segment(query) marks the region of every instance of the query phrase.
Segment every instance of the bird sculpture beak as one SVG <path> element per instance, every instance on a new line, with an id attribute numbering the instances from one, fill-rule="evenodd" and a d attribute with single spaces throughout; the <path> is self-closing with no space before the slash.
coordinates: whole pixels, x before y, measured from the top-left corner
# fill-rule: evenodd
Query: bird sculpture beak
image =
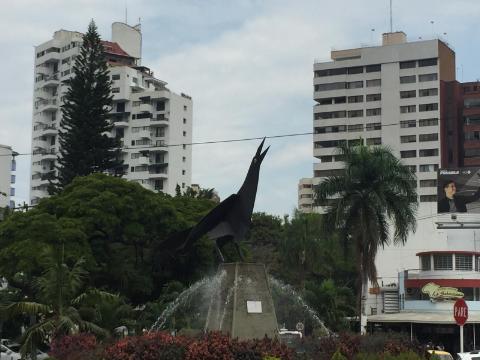
<path id="1" fill-rule="evenodd" d="M 266 138 L 264 137 L 262 141 L 257 149 L 257 151 L 255 156 L 257 157 L 261 156 L 261 151 L 264 144 Z"/>
<path id="2" fill-rule="evenodd" d="M 261 152 L 260 159 L 260 161 L 263 161 L 263 159 L 268 151 L 270 147 L 269 145 L 262 154 Z"/>

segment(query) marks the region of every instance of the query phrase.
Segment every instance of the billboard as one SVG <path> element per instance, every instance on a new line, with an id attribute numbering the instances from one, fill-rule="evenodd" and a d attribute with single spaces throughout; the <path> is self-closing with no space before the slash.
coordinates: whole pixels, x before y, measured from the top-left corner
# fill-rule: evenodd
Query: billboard
<path id="1" fill-rule="evenodd" d="M 437 211 L 439 214 L 444 213 L 469 213 L 480 214 L 480 168 L 451 168 L 447 169 L 438 169 L 437 194 Z"/>

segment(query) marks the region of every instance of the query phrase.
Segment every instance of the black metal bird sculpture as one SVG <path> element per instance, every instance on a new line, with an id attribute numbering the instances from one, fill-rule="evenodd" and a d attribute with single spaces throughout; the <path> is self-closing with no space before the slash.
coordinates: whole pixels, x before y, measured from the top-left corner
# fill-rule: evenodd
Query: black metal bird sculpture
<path id="1" fill-rule="evenodd" d="M 252 160 L 246 177 L 241 187 L 237 193 L 231 195 L 210 211 L 199 223 L 192 227 L 175 235 L 162 244 L 162 248 L 172 250 L 175 252 L 185 252 L 189 250 L 198 239 L 205 235 L 215 240 L 217 251 L 222 262 L 224 262 L 224 257 L 221 250 L 226 243 L 233 242 L 240 257 L 243 262 L 243 257 L 240 251 L 239 245 L 239 241 L 242 240 L 249 229 L 251 224 L 251 217 L 255 202 L 260 170 L 260 166 L 269 148 L 268 146 L 262 153 L 262 148 L 265 141 L 265 137 L 259 146 L 255 155 Z"/>

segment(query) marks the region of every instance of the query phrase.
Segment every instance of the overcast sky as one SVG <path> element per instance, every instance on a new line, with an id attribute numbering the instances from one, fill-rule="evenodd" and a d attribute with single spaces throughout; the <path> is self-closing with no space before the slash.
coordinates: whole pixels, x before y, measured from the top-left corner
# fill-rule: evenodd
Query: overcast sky
<path id="1" fill-rule="evenodd" d="M 101 0 L 18 0 L 12 1 L 0 0 L 3 9 L 0 24 L 0 78 L 0 144 L 10 145 L 18 153 L 29 153 L 31 149 L 31 134 L 34 46 L 49 40 L 57 29 L 85 31 L 91 18 L 95 20 L 103 39 L 111 40 L 111 22 L 125 20 L 125 4 L 129 24 L 134 25 L 141 19 L 143 38 L 143 65 L 150 67 L 158 78 L 167 81 L 171 90 L 191 95 L 194 102 L 194 142 L 257 137 L 312 131 L 312 68 L 314 60 L 327 60 L 331 50 L 380 43 L 381 33 L 389 30 L 389 0 L 295 0 L 263 0 L 169 0 Z M 393 30 L 403 30 L 411 41 L 441 35 L 457 52 L 457 80 L 472 81 L 480 78 L 478 60 L 480 0 L 393 0 Z M 291 214 L 297 203 L 297 186 L 299 178 L 311 176 L 314 160 L 312 156 L 312 136 L 266 140 L 271 149 L 263 162 L 255 210 L 280 215 Z M 238 190 L 259 141 L 241 142 L 193 146 L 193 183 L 198 183 L 203 187 L 217 189 L 222 199 Z M 28 200 L 30 156 L 18 156 L 16 203 Z"/>

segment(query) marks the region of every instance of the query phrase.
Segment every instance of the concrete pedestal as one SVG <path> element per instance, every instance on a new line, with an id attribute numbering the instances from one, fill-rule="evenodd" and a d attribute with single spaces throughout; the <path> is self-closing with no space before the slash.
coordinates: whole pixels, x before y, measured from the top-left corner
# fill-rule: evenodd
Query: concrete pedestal
<path id="1" fill-rule="evenodd" d="M 260 264 L 240 263 L 225 263 L 220 265 L 218 270 L 222 275 L 220 286 L 211 299 L 205 327 L 206 331 L 222 331 L 240 339 L 263 338 L 265 335 L 272 338 L 278 335 L 278 326 L 273 302 L 264 265 Z"/>

